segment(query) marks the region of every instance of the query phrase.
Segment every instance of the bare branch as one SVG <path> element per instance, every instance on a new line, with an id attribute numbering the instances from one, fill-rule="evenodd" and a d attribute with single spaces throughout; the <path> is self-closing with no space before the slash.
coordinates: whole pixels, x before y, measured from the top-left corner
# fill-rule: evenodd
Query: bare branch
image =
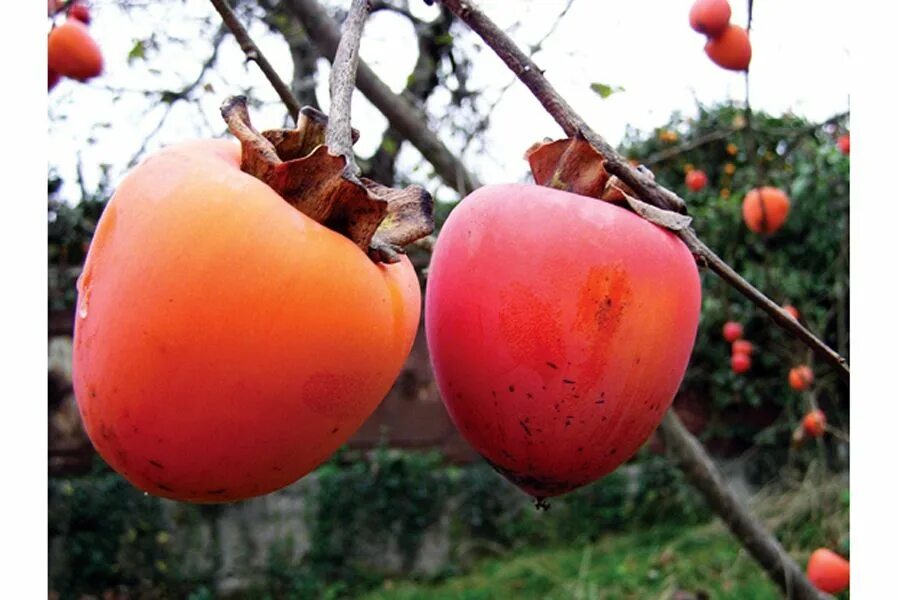
<path id="1" fill-rule="evenodd" d="M 288 87 L 279 76 L 267 59 L 250 37 L 247 31 L 239 21 L 235 13 L 227 3 L 227 0 L 210 0 L 221 16 L 225 24 L 234 36 L 247 58 L 257 64 L 276 91 L 296 124 L 301 106 L 300 105 Z"/>
<path id="2" fill-rule="evenodd" d="M 684 426 L 673 410 L 668 410 L 659 429 L 667 451 L 672 453 L 684 472 L 709 505 L 722 519 L 744 546 L 784 591 L 787 597 L 799 600 L 820 600 L 831 597 L 821 593 L 809 582 L 802 570 L 783 548 L 775 537 L 767 531 L 722 479 L 711 460 L 698 441 Z"/>
<path id="3" fill-rule="evenodd" d="M 649 175 L 634 167 L 598 134 L 594 132 L 552 86 L 534 62 L 494 23 L 470 2 L 463 0 L 440 0 L 483 39 L 530 90 L 569 137 L 584 139 L 604 157 L 606 171 L 616 176 L 637 193 L 641 200 L 660 209 L 686 213 L 686 204 L 679 196 L 655 182 Z M 716 273 L 774 319 L 777 324 L 803 341 L 834 368 L 840 376 L 848 381 L 849 375 L 848 363 L 801 324 L 788 317 L 781 308 L 741 277 L 699 240 L 692 228 L 686 228 L 676 232 L 701 262 L 709 264 Z"/>
<path id="4" fill-rule="evenodd" d="M 356 86 L 380 111 L 400 134 L 417 148 L 447 185 L 464 195 L 481 185 L 477 180 L 435 134 L 425 126 L 426 116 L 405 99 L 393 93 L 390 89 L 361 59 L 358 66 Z M 303 23 L 310 38 L 326 58 L 333 61 L 340 37 L 339 31 L 336 24 L 316 0 L 285 0 L 293 12 Z"/>
<path id="5" fill-rule="evenodd" d="M 332 154 L 344 156 L 346 160 L 345 172 L 353 177 L 358 177 L 360 172 L 352 150 L 351 105 L 352 93 L 355 88 L 356 73 L 359 60 L 359 49 L 363 27 L 370 7 L 368 0 L 353 0 L 349 14 L 344 24 L 344 31 L 337 49 L 330 76 L 330 88 L 331 104 L 325 142 Z"/>

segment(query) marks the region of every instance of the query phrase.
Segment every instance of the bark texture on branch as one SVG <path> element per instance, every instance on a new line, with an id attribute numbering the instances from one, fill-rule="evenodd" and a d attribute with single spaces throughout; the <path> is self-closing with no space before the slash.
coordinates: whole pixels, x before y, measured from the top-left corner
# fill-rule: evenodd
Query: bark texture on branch
<path id="1" fill-rule="evenodd" d="M 426 125 L 427 121 L 426 115 L 403 98 L 393 93 L 390 88 L 360 59 L 355 86 L 385 115 L 392 127 L 417 148 L 432 165 L 445 184 L 464 195 L 481 185 L 478 181 Z M 339 27 L 316 0 L 284 0 L 292 13 L 302 21 L 309 37 L 327 59 L 333 61 L 340 38 Z"/>
<path id="2" fill-rule="evenodd" d="M 471 2 L 464 0 L 440 0 L 443 4 L 467 24 L 483 39 L 528 88 L 569 137 L 584 139 L 604 156 L 606 170 L 617 177 L 638 194 L 640 200 L 660 209 L 686 214 L 686 203 L 677 195 L 657 183 L 648 175 L 634 167 L 584 121 L 551 85 L 538 67 L 505 33 Z M 690 227 L 675 232 L 695 255 L 700 263 L 710 265 L 716 273 L 770 316 L 777 324 L 803 341 L 819 356 L 834 368 L 840 377 L 848 381 L 849 369 L 847 361 L 796 320 L 790 319 L 779 306 L 741 277 L 703 243 Z"/>
<path id="3" fill-rule="evenodd" d="M 691 483 L 702 495 L 707 503 L 720 517 L 747 550 L 784 592 L 785 597 L 797 600 L 823 600 L 833 598 L 817 590 L 808 580 L 800 567 L 783 548 L 775 537 L 765 529 L 733 492 L 729 489 L 700 443 L 684 426 L 673 410 L 668 410 L 659 429 L 667 452 L 673 456 Z"/>

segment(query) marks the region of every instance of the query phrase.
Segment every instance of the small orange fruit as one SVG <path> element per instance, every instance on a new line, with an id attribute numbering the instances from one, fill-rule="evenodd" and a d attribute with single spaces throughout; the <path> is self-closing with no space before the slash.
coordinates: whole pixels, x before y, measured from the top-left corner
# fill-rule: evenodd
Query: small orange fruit
<path id="1" fill-rule="evenodd" d="M 806 365 L 798 365 L 790 370 L 788 377 L 789 384 L 794 390 L 803 391 L 809 388 L 814 381 L 814 375 L 810 367 Z"/>
<path id="2" fill-rule="evenodd" d="M 730 24 L 718 37 L 709 39 L 705 46 L 706 53 L 715 64 L 729 70 L 744 71 L 748 69 L 751 59 L 751 46 L 748 34 L 743 28 Z"/>
<path id="3" fill-rule="evenodd" d="M 744 221 L 749 229 L 756 233 L 773 234 L 784 224 L 790 209 L 790 199 L 782 190 L 772 187 L 763 187 L 749 191 L 744 198 L 742 208 Z"/>

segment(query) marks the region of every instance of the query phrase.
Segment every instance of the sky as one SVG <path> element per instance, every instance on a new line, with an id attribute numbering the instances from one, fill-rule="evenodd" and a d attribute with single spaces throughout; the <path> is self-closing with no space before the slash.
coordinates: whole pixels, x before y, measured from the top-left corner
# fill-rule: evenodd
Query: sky
<path id="1" fill-rule="evenodd" d="M 225 95 L 246 90 L 267 104 L 252 115 L 259 128 L 282 127 L 285 111 L 255 64 L 247 64 L 238 46 L 229 35 L 221 47 L 218 60 L 203 82 L 210 85 L 196 105 L 176 103 L 163 123 L 167 105 L 150 103 L 141 90 L 178 88 L 196 77 L 209 54 L 218 16 L 209 2 L 146 2 L 125 10 L 111 0 L 94 1 L 91 31 L 103 50 L 107 68 L 102 76 L 86 84 L 64 80 L 49 96 L 49 162 L 65 179 L 64 198 L 78 198 L 75 175 L 79 158 L 88 190 L 96 185 L 102 163 L 109 164 L 113 186 L 142 152 L 190 138 L 220 135 L 225 131 L 217 110 Z M 612 144 L 620 142 L 628 125 L 648 131 L 665 122 L 673 111 L 694 114 L 697 105 L 745 98 L 744 76 L 715 66 L 702 51 L 706 39 L 687 25 L 691 0 L 576 0 L 534 57 L 555 87 L 590 124 Z M 750 98 L 753 108 L 776 113 L 792 111 L 814 121 L 849 109 L 850 56 L 840 16 L 843 5 L 833 0 L 754 1 Z M 482 144 L 469 147 L 462 160 L 485 183 L 521 180 L 527 175 L 522 153 L 535 141 L 562 133 L 523 85 L 515 82 L 498 102 Z M 396 93 L 401 90 L 415 60 L 415 39 L 410 23 L 401 17 L 382 10 L 368 19 L 360 55 Z M 483 0 L 479 6 L 525 48 L 545 37 L 569 0 Z M 457 41 L 474 59 L 469 88 L 481 90 L 488 105 L 513 78 L 506 66 L 465 29 Z M 376 148 L 387 121 L 358 91 L 353 99 L 353 123 L 363 134 L 355 150 L 364 157 Z M 259 23 L 249 31 L 283 78 L 289 79 L 292 67 L 285 43 Z M 149 47 L 144 60 L 127 61 L 135 42 L 155 36 L 157 48 Z M 421 169 L 410 176 L 443 199 L 454 199 L 453 192 L 425 179 Z M 423 159 L 406 144 L 400 158 L 400 168 L 411 173 Z M 589 88 L 595 81 L 624 89 L 604 100 Z M 746 2 L 732 2 L 732 23 L 746 25 Z M 327 63 L 322 60 L 318 96 L 327 110 Z M 423 19 L 434 16 L 436 9 L 414 0 L 410 8 Z M 457 153 L 463 143 L 442 126 L 437 133 Z M 428 103 L 433 114 L 440 115 L 448 98 L 439 93 Z"/>

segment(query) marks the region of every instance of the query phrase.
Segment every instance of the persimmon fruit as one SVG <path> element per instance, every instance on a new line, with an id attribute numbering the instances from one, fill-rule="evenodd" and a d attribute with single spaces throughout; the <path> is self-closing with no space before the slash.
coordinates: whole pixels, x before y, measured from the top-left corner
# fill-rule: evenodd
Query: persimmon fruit
<path id="1" fill-rule="evenodd" d="M 725 340 L 732 343 L 742 338 L 743 334 L 743 327 L 740 323 L 733 321 L 727 321 L 722 328 L 722 334 Z"/>
<path id="2" fill-rule="evenodd" d="M 708 184 L 708 178 L 705 172 L 698 169 L 694 169 L 687 173 L 685 177 L 685 185 L 692 191 L 697 192 L 703 189 Z"/>
<path id="3" fill-rule="evenodd" d="M 785 312 L 792 318 L 798 321 L 800 316 L 798 309 L 794 305 L 787 304 L 782 307 Z"/>
<path id="4" fill-rule="evenodd" d="M 348 439 L 387 394 L 412 346 L 420 315 L 420 290 L 416 275 L 407 257 L 394 264 L 375 263 L 348 238 L 304 215 L 258 178 L 241 170 L 241 146 L 226 140 L 201 140 L 174 145 L 150 156 L 124 178 L 101 216 L 79 281 L 73 368 L 75 394 L 86 432 L 102 458 L 138 488 L 162 497 L 195 502 L 224 502 L 260 495 L 285 487 L 311 471 Z"/>
<path id="5" fill-rule="evenodd" d="M 799 391 L 803 391 L 809 388 L 814 381 L 814 373 L 808 365 L 799 365 L 790 369 L 788 376 L 789 385 L 795 390 Z"/>
<path id="6" fill-rule="evenodd" d="M 69 18 L 75 19 L 87 25 L 89 25 L 91 21 L 90 11 L 87 5 L 81 2 L 74 2 L 69 6 L 67 14 Z"/>
<path id="7" fill-rule="evenodd" d="M 103 70 L 103 58 L 99 47 L 91 36 L 86 25 L 76 19 L 67 19 L 65 22 L 53 28 L 48 37 L 48 64 L 51 69 L 64 76 L 80 81 L 84 81 L 100 75 Z"/>
<path id="8" fill-rule="evenodd" d="M 732 343 L 732 354 L 740 353 L 750 355 L 753 353 L 754 347 L 752 343 L 748 341 L 744 340 L 737 340 Z"/>
<path id="9" fill-rule="evenodd" d="M 813 410 L 804 416 L 802 423 L 804 431 L 811 437 L 820 437 L 824 434 L 826 427 L 826 417 L 822 410 Z"/>
<path id="10" fill-rule="evenodd" d="M 734 373 L 739 374 L 747 372 L 751 367 L 751 355 L 740 352 L 733 352 L 731 358 L 731 368 Z"/>
<path id="11" fill-rule="evenodd" d="M 832 594 L 838 594 L 849 587 L 850 577 L 850 562 L 838 554 L 826 548 L 819 548 L 813 552 L 808 561 L 806 573 L 809 580 L 817 589 Z"/>
<path id="12" fill-rule="evenodd" d="M 748 228 L 755 233 L 768 234 L 773 234 L 783 226 L 789 213 L 791 204 L 789 197 L 781 190 L 774 187 L 766 186 L 751 190 L 745 195 L 742 206 L 742 213 L 744 221 Z"/>
<path id="13" fill-rule="evenodd" d="M 602 477 L 633 455 L 658 426 L 684 375 L 697 332 L 701 292 L 696 264 L 687 247 L 673 234 L 616 205 L 585 196 L 542 186 L 509 184 L 482 187 L 465 198 L 446 220 L 431 258 L 425 307 L 427 341 L 438 387 L 452 420 L 466 440 L 500 473 L 537 499 L 560 495 Z"/>
<path id="14" fill-rule="evenodd" d="M 850 155 L 850 136 L 848 133 L 840 136 L 837 140 L 837 145 L 841 152 L 845 155 Z"/>
<path id="15" fill-rule="evenodd" d="M 711 37 L 716 37 L 722 34 L 727 28 L 730 22 L 731 14 L 731 8 L 727 0 L 697 0 L 692 6 L 689 15 L 689 22 L 691 27 L 696 31 Z"/>
<path id="16" fill-rule="evenodd" d="M 705 52 L 714 63 L 725 69 L 736 71 L 746 71 L 751 61 L 751 45 L 748 34 L 745 29 L 735 25 L 728 25 L 722 33 L 708 40 L 705 46 Z"/>
<path id="17" fill-rule="evenodd" d="M 61 78 L 60 75 L 51 68 L 48 68 L 48 91 L 53 89 L 59 82 Z"/>

